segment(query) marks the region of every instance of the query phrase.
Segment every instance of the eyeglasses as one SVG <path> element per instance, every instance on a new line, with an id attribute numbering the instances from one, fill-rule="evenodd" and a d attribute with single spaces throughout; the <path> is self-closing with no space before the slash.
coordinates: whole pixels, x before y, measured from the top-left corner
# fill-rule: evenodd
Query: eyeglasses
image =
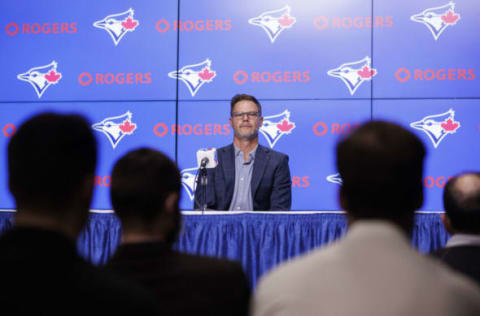
<path id="1" fill-rule="evenodd" d="M 246 115 L 248 119 L 253 119 L 258 117 L 259 116 L 259 112 L 257 111 L 253 111 L 251 112 L 233 112 L 232 115 L 233 118 L 238 119 L 242 118 Z"/>

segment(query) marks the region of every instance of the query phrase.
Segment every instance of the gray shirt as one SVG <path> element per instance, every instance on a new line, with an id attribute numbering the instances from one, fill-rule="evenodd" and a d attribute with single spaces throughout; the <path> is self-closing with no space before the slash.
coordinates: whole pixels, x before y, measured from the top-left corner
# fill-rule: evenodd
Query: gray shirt
<path id="1" fill-rule="evenodd" d="M 234 144 L 235 156 L 235 182 L 233 195 L 229 210 L 240 210 L 253 211 L 253 200 L 251 192 L 251 180 L 253 171 L 253 167 L 255 155 L 258 145 L 248 154 L 248 160 L 246 163 L 244 160 L 244 155 L 242 151 Z"/>

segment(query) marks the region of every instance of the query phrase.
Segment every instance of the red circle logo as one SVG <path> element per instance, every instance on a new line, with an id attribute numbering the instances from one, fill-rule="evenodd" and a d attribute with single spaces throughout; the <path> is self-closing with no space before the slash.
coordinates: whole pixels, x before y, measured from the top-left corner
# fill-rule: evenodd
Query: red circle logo
<path id="1" fill-rule="evenodd" d="M 156 136 L 161 137 L 165 136 L 168 131 L 168 128 L 165 123 L 159 123 L 154 126 L 154 134 L 155 132 Z M 164 130 L 160 131 L 160 128 Z"/>
<path id="2" fill-rule="evenodd" d="M 326 134 L 328 130 L 328 129 L 327 125 L 323 122 L 317 122 L 313 127 L 313 132 L 318 136 L 322 136 Z M 319 127 L 323 128 L 321 129 L 323 130 L 319 130 Z"/>
<path id="3" fill-rule="evenodd" d="M 321 30 L 325 30 L 328 26 L 328 21 L 327 17 L 323 16 L 318 16 L 320 17 L 316 17 L 313 22 L 316 29 Z"/>
<path id="4" fill-rule="evenodd" d="M 6 31 L 8 35 L 12 36 L 16 35 L 19 31 L 19 28 L 17 24 L 13 22 L 11 23 L 9 23 L 6 27 Z"/>
<path id="5" fill-rule="evenodd" d="M 163 33 L 169 30 L 170 28 L 170 23 L 165 19 L 161 19 L 163 20 L 159 20 L 156 24 L 156 28 L 159 32 Z M 166 25 L 162 28 L 162 24 Z"/>
<path id="6" fill-rule="evenodd" d="M 78 79 L 79 83 L 83 86 L 87 86 L 90 85 L 93 79 L 90 73 L 86 72 L 80 74 Z M 83 79 L 86 77 L 86 80 Z"/>
<path id="7" fill-rule="evenodd" d="M 396 79 L 401 82 L 405 82 L 409 80 L 411 76 L 410 72 L 408 69 L 404 68 L 401 68 L 397 70 L 395 74 Z"/>
<path id="8" fill-rule="evenodd" d="M 238 84 L 243 84 L 248 80 L 248 76 L 246 72 L 242 70 L 240 70 L 236 72 L 233 77 L 234 81 Z"/>
<path id="9" fill-rule="evenodd" d="M 15 125 L 11 124 L 4 125 L 3 132 L 6 137 L 10 137 L 14 135 L 16 131 L 16 129 Z"/>

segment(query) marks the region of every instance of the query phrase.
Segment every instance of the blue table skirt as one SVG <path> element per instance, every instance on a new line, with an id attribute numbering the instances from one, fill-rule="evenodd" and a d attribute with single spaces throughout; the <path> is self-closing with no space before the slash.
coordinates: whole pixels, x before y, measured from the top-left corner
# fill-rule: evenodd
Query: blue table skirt
<path id="1" fill-rule="evenodd" d="M 174 246 L 179 250 L 185 252 L 232 259 L 241 262 L 253 287 L 256 283 L 260 276 L 281 262 L 322 246 L 342 236 L 347 228 L 346 218 L 343 213 L 321 212 L 286 212 L 282 213 L 238 212 L 211 212 L 201 215 L 197 212 L 183 212 L 183 226 L 178 243 Z M 117 217 L 111 213 L 91 213 L 86 228 L 79 237 L 78 246 L 80 253 L 94 264 L 104 264 L 113 254 L 121 239 L 121 226 Z M 417 213 L 415 220 L 415 224 L 412 236 L 412 245 L 420 251 L 426 253 L 444 245 L 449 237 L 442 225 L 439 213 Z M 12 227 L 13 217 L 14 212 L 1 212 L 0 217 L 0 233 Z"/>

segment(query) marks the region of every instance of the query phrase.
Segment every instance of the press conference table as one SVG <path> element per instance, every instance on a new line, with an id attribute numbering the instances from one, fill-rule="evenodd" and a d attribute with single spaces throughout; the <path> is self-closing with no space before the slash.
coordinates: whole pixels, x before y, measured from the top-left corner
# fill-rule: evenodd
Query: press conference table
<path id="1" fill-rule="evenodd" d="M 341 237 L 346 232 L 347 224 L 344 212 L 297 211 L 283 212 L 228 212 L 208 211 L 203 214 L 199 211 L 183 211 L 183 223 L 178 242 L 175 246 L 180 251 L 212 256 L 229 258 L 241 262 L 253 287 L 260 276 L 281 262 L 327 244 L 332 241 Z M 113 254 L 121 239 L 121 226 L 117 217 L 110 211 L 92 210 L 85 229 L 78 240 L 79 251 L 89 260 L 95 264 L 104 264 Z M 440 212 L 417 212 L 415 219 L 415 223 L 412 235 L 412 245 L 422 252 L 428 252 L 444 245 L 448 237 L 440 220 Z M 0 214 L 0 233 L 12 227 L 14 210 L 2 210 Z"/>

